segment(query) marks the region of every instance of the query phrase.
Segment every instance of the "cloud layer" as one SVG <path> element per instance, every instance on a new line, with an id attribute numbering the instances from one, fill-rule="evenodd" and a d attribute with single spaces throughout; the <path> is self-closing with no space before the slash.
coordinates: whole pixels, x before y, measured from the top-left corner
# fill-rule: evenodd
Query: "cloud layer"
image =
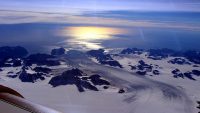
<path id="1" fill-rule="evenodd" d="M 200 1 L 198 0 L 150 0 L 152 1 L 146 0 L 122 0 L 124 1 L 118 0 L 2 0 L 0 1 L 1 5 L 0 4 L 1 9 L 12 9 L 38 11 L 59 12 L 73 12 L 87 10 L 91 10 L 95 11 L 95 10 L 99 11 L 112 10 L 127 10 L 148 11 L 185 11 L 196 12 L 200 12 Z"/>
<path id="2" fill-rule="evenodd" d="M 199 16 L 195 14 L 200 14 L 198 13 L 177 13 L 173 14 L 166 12 L 168 13 L 158 13 L 158 12 L 141 14 L 137 12 L 124 11 L 106 12 L 95 12 L 85 13 L 78 15 L 69 14 L 65 13 L 51 13 L 41 12 L 23 11 L 5 10 L 1 10 L 0 13 L 0 24 L 10 24 L 31 23 L 58 23 L 67 24 L 90 25 L 106 26 L 117 27 L 138 27 L 145 28 L 145 27 L 149 28 L 153 27 L 154 28 L 170 28 L 179 29 L 192 30 L 199 31 L 200 29 L 200 22 L 197 20 L 200 19 L 200 16 Z M 176 16 L 179 14 L 181 16 Z"/>

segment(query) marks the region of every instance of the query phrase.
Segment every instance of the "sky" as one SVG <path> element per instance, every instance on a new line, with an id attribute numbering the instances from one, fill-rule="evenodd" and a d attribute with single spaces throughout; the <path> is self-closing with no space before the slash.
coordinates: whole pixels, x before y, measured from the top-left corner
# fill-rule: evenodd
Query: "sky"
<path id="1" fill-rule="evenodd" d="M 64 13 L 69 12 L 80 12 L 85 10 L 94 11 L 103 11 L 108 10 L 106 11 L 113 10 L 126 10 L 147 11 L 183 11 L 196 12 L 200 12 L 200 1 L 198 0 L 0 0 L 0 5 L 1 9 L 23 10 L 30 11 L 35 11 L 56 12 L 60 12 Z"/>
<path id="2" fill-rule="evenodd" d="M 36 48 L 43 44 L 47 46 L 59 46 L 70 47 L 75 46 L 79 48 L 92 47 L 142 47 L 146 46 L 151 47 L 169 47 L 179 49 L 200 49 L 198 42 L 200 41 L 200 20 L 200 0 L 0 0 L 0 45 L 4 45 L 8 44 L 13 45 L 13 43 L 25 45 L 29 45 L 34 42 Z M 71 38 L 71 35 L 62 35 L 64 29 L 66 33 L 71 33 L 66 31 L 77 26 L 76 31 L 82 32 L 87 30 L 81 28 L 85 28 L 92 32 L 87 32 L 81 35 L 89 36 L 91 40 L 85 39 L 80 39 L 74 34 L 75 38 Z M 105 29 L 109 31 L 113 31 L 116 29 L 120 29 L 119 31 L 127 30 L 124 32 L 110 34 L 104 31 Z M 97 35 L 106 36 L 111 36 L 104 41 L 104 37 L 97 38 Z M 91 36 L 96 36 L 96 38 L 92 38 Z M 94 26 L 88 28 L 86 26 Z M 99 26 L 100 28 L 94 28 Z M 108 34 L 100 34 L 102 33 L 106 33 Z M 91 30 L 96 29 L 96 31 Z"/>
<path id="3" fill-rule="evenodd" d="M 122 0 L 63 0 L 0 0 L 0 23 L 4 24 L 27 23 L 39 22 L 60 23 L 86 24 L 94 24 L 116 26 L 137 26 L 146 27 L 151 26 L 156 27 L 163 26 L 177 28 L 199 29 L 199 22 L 200 16 L 198 16 L 200 13 L 200 0 Z M 156 14 L 151 13 L 153 12 L 157 12 Z M 176 24 L 173 23 L 176 22 Z"/>

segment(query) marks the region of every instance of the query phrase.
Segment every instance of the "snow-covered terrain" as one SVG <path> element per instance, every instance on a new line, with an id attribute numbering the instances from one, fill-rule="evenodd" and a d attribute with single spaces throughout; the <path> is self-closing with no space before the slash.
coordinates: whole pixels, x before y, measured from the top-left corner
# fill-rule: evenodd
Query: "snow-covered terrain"
<path id="1" fill-rule="evenodd" d="M 94 50 L 86 52 L 82 52 L 73 50 L 63 53 L 63 49 L 54 49 L 52 55 L 40 54 L 30 55 L 27 57 L 20 58 L 21 62 L 21 65 L 13 66 L 14 58 L 9 59 L 3 63 L 9 64 L 11 65 L 2 65 L 0 69 L 0 84 L 10 87 L 21 93 L 25 98 L 34 102 L 54 109 L 66 113 L 145 113 L 197 113 L 200 111 L 197 107 L 198 105 L 197 101 L 200 101 L 200 66 L 198 57 L 191 56 L 189 57 L 181 54 L 175 55 L 168 51 L 161 53 L 156 50 L 147 51 L 138 49 L 131 49 L 117 50 L 117 51 L 109 49 L 108 51 L 104 52 L 104 50 Z"/>

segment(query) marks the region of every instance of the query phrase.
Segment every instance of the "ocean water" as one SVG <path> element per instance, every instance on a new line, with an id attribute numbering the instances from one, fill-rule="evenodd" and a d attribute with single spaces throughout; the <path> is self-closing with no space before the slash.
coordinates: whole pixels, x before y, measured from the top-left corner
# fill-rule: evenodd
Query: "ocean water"
<path id="1" fill-rule="evenodd" d="M 150 27 L 146 28 L 142 27 L 104 27 L 95 25 L 87 26 L 81 25 L 59 24 L 35 23 L 29 24 L 0 24 L 0 46 L 13 46 L 17 45 L 25 47 L 30 51 L 34 53 L 35 52 L 49 52 L 52 48 L 59 47 L 64 47 L 70 49 L 86 50 L 90 49 L 109 48 L 124 48 L 133 47 L 149 49 L 152 48 L 168 48 L 178 50 L 200 50 L 200 32 L 197 30 L 180 29 L 172 28 L 154 28 Z M 69 31 L 72 27 L 78 29 L 73 29 L 73 31 Z"/>

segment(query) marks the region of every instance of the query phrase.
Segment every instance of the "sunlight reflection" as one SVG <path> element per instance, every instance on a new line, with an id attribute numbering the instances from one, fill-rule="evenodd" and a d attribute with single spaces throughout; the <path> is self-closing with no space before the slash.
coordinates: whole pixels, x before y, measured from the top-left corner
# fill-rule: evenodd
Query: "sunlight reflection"
<path id="1" fill-rule="evenodd" d="M 63 29 L 62 34 L 63 35 L 69 37 L 70 37 L 70 42 L 77 43 L 75 44 L 81 45 L 86 49 L 96 49 L 103 48 L 102 44 L 101 46 L 102 41 L 110 40 L 114 38 L 115 35 L 122 34 L 126 33 L 126 31 L 122 29 L 109 27 L 100 27 L 86 26 L 82 26 L 80 27 L 67 27 Z"/>

